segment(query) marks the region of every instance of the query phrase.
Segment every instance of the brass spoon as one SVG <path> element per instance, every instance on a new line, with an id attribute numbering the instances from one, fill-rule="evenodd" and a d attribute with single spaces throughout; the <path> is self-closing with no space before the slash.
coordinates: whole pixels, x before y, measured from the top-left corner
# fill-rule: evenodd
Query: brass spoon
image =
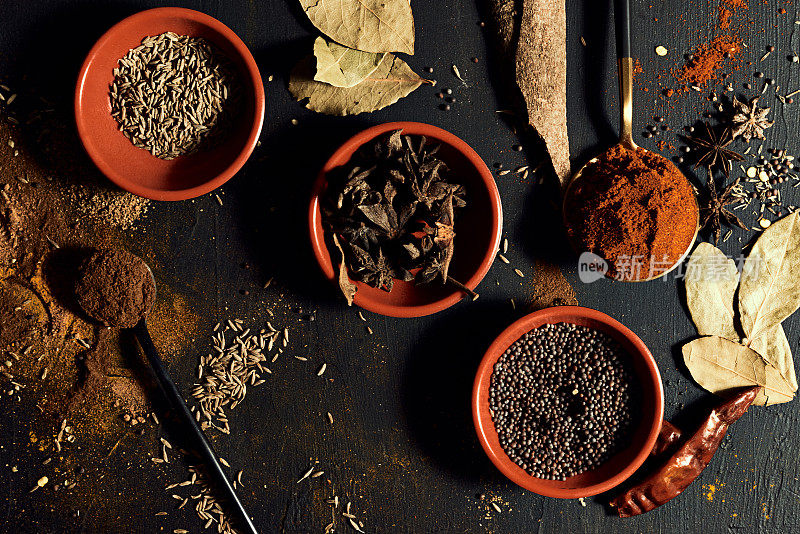
<path id="1" fill-rule="evenodd" d="M 631 56 L 630 39 L 630 9 L 629 0 L 614 0 L 618 72 L 620 96 L 620 138 L 617 145 L 631 150 L 640 149 L 633 139 L 633 60 Z M 686 249 L 675 261 L 671 266 L 659 271 L 657 275 L 648 276 L 648 269 L 639 269 L 632 273 L 626 273 L 625 281 L 646 281 L 656 279 L 665 275 L 680 265 L 690 251 L 696 239 L 699 228 L 699 209 L 695 197 L 694 202 L 695 231 L 693 237 L 686 245 Z M 564 189 L 563 202 L 564 223 L 568 224 L 566 212 L 569 197 L 576 182 L 580 180 L 582 174 L 588 165 L 597 162 L 599 156 L 592 159 L 574 173 Z M 655 156 L 671 163 L 662 156 L 651 152 Z M 573 240 L 573 247 L 578 249 L 577 245 Z M 681 175 L 683 180 L 689 181 L 685 176 Z M 636 276 L 638 271 L 641 276 Z"/>
<path id="2" fill-rule="evenodd" d="M 146 320 L 149 309 L 146 309 L 131 330 L 139 341 L 162 391 L 185 426 L 212 479 L 217 483 L 216 489 L 220 492 L 220 496 L 225 498 L 230 509 L 238 516 L 237 527 L 243 533 L 257 534 L 257 531 L 239 498 L 223 470 L 217 456 L 175 384 L 169 376 L 148 331 Z M 110 326 L 129 328 L 131 324 L 123 324 L 100 309 L 94 309 L 89 305 L 82 303 L 83 311 L 92 318 Z M 156 290 L 155 280 L 149 266 L 141 259 L 137 258 L 147 270 L 154 301 Z M 120 297 L 113 295 L 104 295 L 106 301 L 119 301 Z M 117 309 L 124 308 L 121 302 Z M 102 266 L 96 268 L 102 271 Z"/>

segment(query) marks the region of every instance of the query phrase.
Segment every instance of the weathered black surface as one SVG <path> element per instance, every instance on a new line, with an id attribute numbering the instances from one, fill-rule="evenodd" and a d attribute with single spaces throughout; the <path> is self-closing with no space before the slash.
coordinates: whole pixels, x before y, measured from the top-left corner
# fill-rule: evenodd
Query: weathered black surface
<path id="1" fill-rule="evenodd" d="M 337 118 L 318 116 L 292 101 L 285 87 L 287 71 L 310 46 L 316 33 L 294 0 L 174 2 L 207 12 L 233 28 L 253 50 L 264 77 L 275 75 L 267 87 L 267 118 L 260 148 L 244 171 L 225 186 L 223 208 L 208 196 L 192 202 L 158 205 L 130 241 L 158 267 L 157 277 L 202 306 L 203 323 L 191 352 L 173 357 L 172 376 L 188 392 L 199 354 L 208 350 L 208 334 L 216 320 L 236 316 L 258 326 L 267 318 L 264 309 L 278 302 L 276 324 L 291 326 L 290 354 L 309 357 L 308 364 L 284 357 L 267 385 L 253 391 L 232 416 L 234 435 L 214 438 L 218 452 L 246 473 L 242 498 L 262 532 L 319 532 L 331 519 L 325 477 L 343 501 L 351 500 L 367 532 L 789 532 L 799 527 L 797 403 L 752 411 L 736 424 L 724 446 L 702 477 L 677 500 L 645 516 L 620 521 L 606 510 L 604 495 L 581 502 L 542 498 L 512 485 L 494 469 L 476 443 L 469 410 L 469 396 L 477 363 L 492 338 L 523 312 L 510 308 L 509 297 L 523 304 L 534 288 L 498 261 L 480 287 L 481 299 L 424 319 L 400 320 L 366 314 L 374 335 L 322 279 L 309 251 L 305 220 L 309 187 L 319 167 L 339 143 L 366 126 L 390 120 L 419 120 L 441 126 L 466 139 L 489 164 L 498 160 L 511 169 L 527 160 L 510 148 L 518 141 L 495 110 L 503 107 L 490 82 L 489 40 L 479 27 L 480 9 L 471 1 L 414 1 L 418 54 L 409 60 L 413 68 L 436 67 L 437 88 L 424 87 L 391 108 L 368 116 Z M 23 420 L 3 420 L 0 456 L 0 524 L 3 532 L 171 532 L 176 528 L 201 531 L 192 510 L 173 511 L 176 503 L 162 487 L 185 477 L 181 466 L 156 467 L 146 459 L 156 450 L 157 437 L 126 441 L 117 454 L 94 470 L 95 489 L 83 487 L 80 498 L 48 491 L 28 493 L 42 469 L 26 447 L 27 429 Z M 0 28 L 0 63 L 8 76 L 28 75 L 34 82 L 53 76 L 52 94 L 68 108 L 77 68 L 92 42 L 116 20 L 159 2 L 8 1 L 3 3 Z M 692 424 L 714 400 L 694 385 L 680 361 L 677 344 L 694 335 L 676 280 L 629 285 L 604 281 L 588 285 L 577 282 L 573 257 L 562 262 L 582 304 L 607 312 L 639 334 L 657 358 L 665 383 L 667 415 Z M 569 2 L 568 18 L 570 152 L 577 164 L 614 141 L 617 121 L 610 13 L 606 1 Z M 716 3 L 633 1 L 633 46 L 646 72 L 673 64 L 681 53 L 716 28 Z M 498 178 L 512 263 L 529 273 L 543 233 L 558 232 L 558 218 L 537 218 L 534 186 L 510 175 Z M 767 43 L 779 48 L 760 70 L 770 70 L 789 91 L 799 83 L 798 67 L 784 58 L 797 43 L 794 6 L 775 1 L 751 6 L 750 60 L 757 61 Z M 797 106 L 778 112 L 768 145 L 797 148 Z M 667 115 L 673 130 L 697 118 L 704 94 L 692 94 Z M 636 123 L 640 127 L 651 119 L 657 88 L 637 93 Z M 435 91 L 451 86 L 458 101 L 451 112 L 439 111 Z M 326 476 L 296 484 L 311 458 L 318 459 Z M 793 347 L 800 333 L 796 316 L 784 325 Z M 736 254 L 747 237 L 737 231 L 724 247 Z M 295 309 L 316 310 L 316 322 L 303 322 Z M 657 58 L 652 49 L 661 43 L 671 49 L 668 59 Z M 314 372 L 325 361 L 332 382 L 323 382 Z M 468 84 L 464 86 L 450 74 L 451 64 L 457 64 Z M 476 498 L 500 499 L 501 514 Z M 739 89 L 752 68 L 745 66 L 734 78 Z M 265 292 L 256 286 L 274 275 L 275 283 Z M 331 427 L 324 414 L 330 410 L 337 422 Z M 778 17 L 779 3 L 791 13 Z M 638 79 L 645 83 L 656 76 L 644 74 Z M 339 516 L 342 531 L 351 530 Z"/>

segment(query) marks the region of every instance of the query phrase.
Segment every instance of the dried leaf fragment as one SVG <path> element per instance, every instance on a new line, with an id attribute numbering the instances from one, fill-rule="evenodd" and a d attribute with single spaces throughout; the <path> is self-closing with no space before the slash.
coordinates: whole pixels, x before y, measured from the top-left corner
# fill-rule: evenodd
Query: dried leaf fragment
<path id="1" fill-rule="evenodd" d="M 357 85 L 376 70 L 386 53 L 371 53 L 352 49 L 318 37 L 314 44 L 314 56 L 316 60 L 316 72 L 313 79 L 337 87 L 348 88 Z"/>
<path id="2" fill-rule="evenodd" d="M 376 70 L 355 86 L 347 88 L 337 87 L 314 80 L 314 58 L 310 56 L 300 61 L 291 73 L 289 81 L 289 90 L 297 100 L 307 99 L 306 108 L 325 114 L 343 116 L 375 111 L 391 105 L 412 92 L 427 81 L 418 75 L 403 61 L 392 54 L 386 54 L 379 64 Z"/>
<path id="3" fill-rule="evenodd" d="M 312 23 L 323 33 L 335 41 L 350 48 L 367 52 L 400 52 L 414 55 L 414 21 L 410 1 L 406 0 L 300 0 L 300 4 Z"/>
<path id="4" fill-rule="evenodd" d="M 749 346 L 760 355 L 768 363 L 776 367 L 781 374 L 793 389 L 797 391 L 798 385 L 794 363 L 791 348 L 782 325 L 777 325 L 760 336 L 751 342 Z"/>
<path id="5" fill-rule="evenodd" d="M 717 336 L 708 336 L 696 339 L 686 344 L 682 348 L 685 363 L 695 381 L 703 388 L 713 393 L 721 394 L 730 389 L 759 385 L 764 387 L 753 403 L 757 405 L 769 405 L 787 402 L 793 399 L 796 388 L 792 387 L 776 368 L 765 361 L 757 352 L 745 346 Z"/>
<path id="6" fill-rule="evenodd" d="M 348 306 L 352 306 L 355 295 L 357 291 L 357 286 L 349 279 L 346 265 L 345 254 L 343 249 L 336 234 L 332 234 L 334 244 L 341 254 L 341 260 L 339 264 L 338 280 L 339 286 L 348 303 Z"/>
<path id="7" fill-rule="evenodd" d="M 745 262 L 742 273 L 739 291 L 738 306 L 744 335 L 751 340 L 756 338 L 783 321 L 800 307 L 800 284 L 796 274 L 800 269 L 800 218 L 796 212 L 779 220 L 766 229 L 754 244 Z"/>
<path id="8" fill-rule="evenodd" d="M 739 341 L 740 337 L 736 329 L 734 319 L 734 296 L 739 280 L 739 275 L 735 262 L 714 246 L 703 241 L 696 247 L 687 264 L 685 280 L 687 303 L 692 319 L 700 336 L 715 335 L 734 341 Z"/>

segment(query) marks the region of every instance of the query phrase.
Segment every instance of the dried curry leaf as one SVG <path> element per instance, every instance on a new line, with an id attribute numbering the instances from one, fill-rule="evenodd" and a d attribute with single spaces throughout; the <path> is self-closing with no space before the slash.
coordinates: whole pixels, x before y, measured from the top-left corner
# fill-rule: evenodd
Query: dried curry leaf
<path id="1" fill-rule="evenodd" d="M 750 348 L 718 336 L 708 336 L 696 339 L 686 344 L 682 348 L 685 363 L 695 381 L 703 388 L 713 393 L 722 394 L 730 389 L 760 385 L 764 387 L 752 404 L 761 405 L 769 405 L 787 402 L 793 399 L 796 389 L 781 374 L 778 369 L 768 363 L 756 352 Z"/>
<path id="2" fill-rule="evenodd" d="M 410 0 L 300 0 L 300 4 L 314 26 L 333 40 L 350 48 L 367 52 L 400 52 L 414 55 L 414 20 Z"/>
<path id="3" fill-rule="evenodd" d="M 339 241 L 338 237 L 334 232 L 333 237 L 333 241 L 336 247 L 339 251 L 341 255 L 341 260 L 339 264 L 338 280 L 339 286 L 348 303 L 348 306 L 352 306 L 357 289 L 357 286 L 349 279 L 346 265 L 345 254 L 343 249 Z"/>
<path id="4" fill-rule="evenodd" d="M 710 243 L 702 242 L 696 247 L 687 264 L 685 278 L 685 284 L 687 303 L 692 319 L 701 336 L 714 335 L 738 342 L 741 338 L 735 326 L 734 315 L 734 296 L 740 278 L 735 262 Z"/>
<path id="5" fill-rule="evenodd" d="M 291 93 L 298 100 L 307 100 L 306 107 L 314 111 L 326 114 L 343 116 L 375 111 L 386 107 L 411 93 L 426 81 L 418 75 L 402 60 L 391 54 L 386 54 L 376 70 L 355 86 L 347 88 L 337 87 L 314 80 L 314 59 L 310 56 L 301 60 L 291 73 L 288 86 Z"/>
<path id="6" fill-rule="evenodd" d="M 780 373 L 796 391 L 798 385 L 791 347 L 781 324 L 770 329 L 750 343 L 750 348 L 760 354 L 765 361 L 777 368 Z"/>
<path id="7" fill-rule="evenodd" d="M 744 335 L 749 339 L 755 339 L 784 320 L 797 310 L 800 305 L 800 278 L 796 275 L 800 270 L 800 216 L 795 212 L 772 224 L 756 241 L 745 262 L 742 272 L 738 298 L 738 307 Z"/>
<path id="8" fill-rule="evenodd" d="M 313 79 L 337 87 L 348 88 L 357 85 L 376 70 L 384 57 L 385 53 L 371 53 L 352 49 L 318 37 L 314 44 L 314 56 L 316 60 L 316 71 Z"/>

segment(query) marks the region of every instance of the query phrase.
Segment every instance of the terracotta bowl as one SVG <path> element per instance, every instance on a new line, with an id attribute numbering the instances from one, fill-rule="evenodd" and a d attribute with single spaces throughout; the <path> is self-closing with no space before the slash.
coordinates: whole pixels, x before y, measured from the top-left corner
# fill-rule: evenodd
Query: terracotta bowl
<path id="1" fill-rule="evenodd" d="M 663 420 L 664 396 L 660 374 L 653 356 L 641 340 L 631 330 L 607 315 L 592 309 L 574 306 L 563 306 L 541 310 L 530 314 L 513 323 L 495 340 L 486 353 L 479 367 L 474 385 L 472 402 L 473 418 L 479 441 L 492 462 L 509 479 L 523 488 L 548 497 L 569 498 L 588 497 L 608 490 L 620 484 L 634 473 L 647 458 L 655 443 Z M 546 480 L 531 476 L 511 460 L 501 447 L 488 404 L 490 381 L 494 366 L 501 355 L 516 341 L 531 329 L 550 323 L 570 323 L 593 328 L 607 334 L 620 343 L 629 356 L 641 391 L 641 410 L 639 423 L 628 446 L 594 470 L 559 481 Z"/>
<path id="2" fill-rule="evenodd" d="M 92 160 L 106 176 L 120 187 L 140 196 L 158 200 L 183 200 L 196 197 L 220 187 L 240 169 L 252 152 L 257 142 L 264 120 L 265 100 L 263 84 L 254 59 L 245 45 L 233 31 L 217 20 L 197 11 L 179 8 L 158 8 L 140 12 L 121 21 L 105 33 L 90 51 L 80 71 L 75 96 L 75 115 L 79 137 Z M 138 46 L 144 37 L 168 32 L 204 38 L 216 45 L 233 64 L 242 83 L 243 104 L 232 131 L 223 142 L 208 150 L 166 161 L 155 157 L 145 150 L 135 147 L 118 129 L 117 123 L 110 113 L 109 87 L 113 80 L 113 70 L 119 61 L 129 50 Z"/>
<path id="3" fill-rule="evenodd" d="M 410 135 L 424 135 L 432 141 L 441 144 L 439 155 L 466 189 L 468 206 L 459 213 L 455 225 L 455 252 L 449 274 L 474 290 L 488 271 L 499 248 L 502 226 L 502 213 L 500 197 L 492 174 L 478 154 L 460 138 L 440 128 L 418 122 L 391 122 L 370 128 L 358 134 L 343 144 L 324 165 L 313 187 L 309 216 L 311 240 L 314 253 L 326 277 L 336 284 L 338 268 L 338 256 L 332 263 L 331 252 L 326 243 L 320 208 L 320 199 L 327 185 L 326 176 L 332 169 L 344 165 L 361 146 L 386 133 L 400 129 Z M 463 292 L 450 286 L 435 284 L 417 286 L 414 282 L 395 281 L 392 292 L 386 292 L 356 281 L 358 290 L 353 303 L 372 312 L 395 317 L 418 317 L 432 314 L 450 307 L 464 298 Z"/>

